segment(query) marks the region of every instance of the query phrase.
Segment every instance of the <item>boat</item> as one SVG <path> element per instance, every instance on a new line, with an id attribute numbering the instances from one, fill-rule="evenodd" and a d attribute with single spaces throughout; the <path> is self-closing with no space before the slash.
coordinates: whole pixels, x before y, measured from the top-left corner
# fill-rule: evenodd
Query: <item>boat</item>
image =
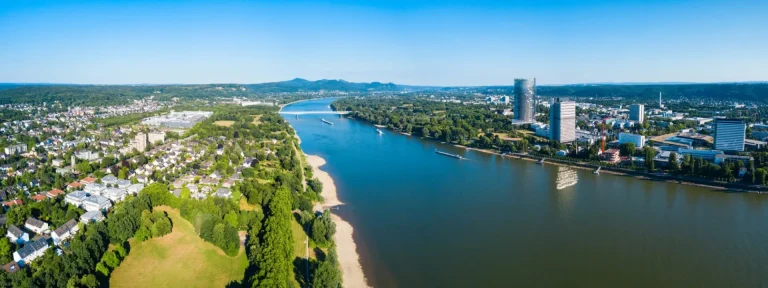
<path id="1" fill-rule="evenodd" d="M 598 175 L 600 174 L 600 171 L 601 167 L 598 167 L 594 172 L 593 170 L 593 174 Z"/>
<path id="2" fill-rule="evenodd" d="M 325 119 L 321 119 L 321 121 L 327 124 L 332 125 L 333 125 L 333 123 Z"/>
<path id="3" fill-rule="evenodd" d="M 544 164 L 544 160 L 546 159 L 542 158 L 541 160 L 537 162 L 537 164 L 542 165 Z"/>
<path id="4" fill-rule="evenodd" d="M 437 150 L 438 149 L 435 149 L 435 153 L 442 155 L 451 157 L 459 159 L 463 159 L 463 157 L 457 154 L 453 154 Z"/>
<path id="5" fill-rule="evenodd" d="M 380 129 L 376 129 L 376 130 L 379 135 L 383 135 L 383 133 Z"/>
<path id="6" fill-rule="evenodd" d="M 578 178 L 577 173 L 575 170 L 565 167 L 560 166 L 558 172 L 556 183 L 556 189 L 560 190 L 577 184 Z"/>

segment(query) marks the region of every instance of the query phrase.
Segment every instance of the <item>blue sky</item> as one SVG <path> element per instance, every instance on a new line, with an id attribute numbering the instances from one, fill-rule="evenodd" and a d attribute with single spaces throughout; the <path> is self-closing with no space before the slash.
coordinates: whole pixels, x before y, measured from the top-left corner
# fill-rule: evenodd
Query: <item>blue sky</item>
<path id="1" fill-rule="evenodd" d="M 309 79 L 342 79 L 359 82 L 377 81 L 419 85 L 510 85 L 516 77 L 536 77 L 541 84 L 609 82 L 707 82 L 768 80 L 768 1 L 758 1 L 552 1 L 216 1 L 16 1 L 0 0 L 0 82 L 39 82 L 107 84 L 156 83 L 256 83 L 286 80 L 298 77 Z"/>

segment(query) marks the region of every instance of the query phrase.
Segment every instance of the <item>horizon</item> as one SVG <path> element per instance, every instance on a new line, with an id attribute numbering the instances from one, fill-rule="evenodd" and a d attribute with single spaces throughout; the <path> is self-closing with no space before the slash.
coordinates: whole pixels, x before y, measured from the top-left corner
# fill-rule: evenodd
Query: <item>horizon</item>
<path id="1" fill-rule="evenodd" d="M 366 84 L 373 83 L 390 84 L 402 86 L 425 87 L 454 88 L 493 87 L 513 87 L 515 83 L 503 84 L 479 85 L 452 86 L 409 84 L 384 81 L 356 82 L 343 79 L 337 79 L 323 78 L 314 80 L 298 77 L 291 79 L 267 82 L 241 83 L 234 82 L 204 83 L 106 83 L 102 84 L 86 83 L 66 83 L 44 82 L 0 82 L 0 85 L 27 85 L 31 86 L 36 85 L 89 86 L 172 86 L 176 85 L 180 86 L 187 85 L 257 85 L 288 82 L 296 80 L 303 80 L 311 82 L 324 81 L 344 81 L 349 83 Z M 718 84 L 768 84 L 768 80 L 758 81 L 739 81 L 717 82 L 691 82 L 675 81 L 653 82 L 601 82 L 579 83 L 551 84 L 537 84 L 537 86 L 565 86 L 588 85 L 597 85 L 616 86 L 625 85 L 629 86 L 636 85 L 695 85 Z"/>
<path id="2" fill-rule="evenodd" d="M 713 1 L 632 1 L 617 3 L 602 0 L 537 2 L 517 1 L 355 1 L 334 0 L 321 3 L 307 1 L 217 2 L 129 1 L 24 1 L 0 7 L 0 53 L 0 82 L 21 84 L 118 85 L 258 84 L 285 81 L 299 75 L 304 79 L 341 79 L 352 82 L 376 82 L 415 86 L 463 87 L 512 85 L 515 78 L 537 78 L 540 86 L 592 84 L 663 83 L 736 83 L 768 81 L 768 57 L 761 51 L 768 43 L 759 27 L 768 27 L 768 4 L 735 1 L 724 3 Z"/>

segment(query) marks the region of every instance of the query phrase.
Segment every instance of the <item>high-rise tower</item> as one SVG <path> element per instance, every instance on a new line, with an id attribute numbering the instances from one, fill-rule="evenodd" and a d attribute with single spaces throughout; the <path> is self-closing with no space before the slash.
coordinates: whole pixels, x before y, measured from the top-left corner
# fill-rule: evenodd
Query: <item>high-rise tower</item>
<path id="1" fill-rule="evenodd" d="M 517 122 L 535 122 L 535 79 L 514 79 L 514 86 L 514 120 Z"/>
<path id="2" fill-rule="evenodd" d="M 558 98 L 550 107 L 550 139 L 563 143 L 572 142 L 576 140 L 576 115 L 575 102 L 571 101 L 561 101 Z"/>

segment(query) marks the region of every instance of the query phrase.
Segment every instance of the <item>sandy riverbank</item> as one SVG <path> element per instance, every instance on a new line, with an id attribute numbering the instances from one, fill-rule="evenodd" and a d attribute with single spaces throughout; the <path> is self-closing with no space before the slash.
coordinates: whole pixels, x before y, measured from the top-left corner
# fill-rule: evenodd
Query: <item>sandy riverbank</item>
<path id="1" fill-rule="evenodd" d="M 338 258 L 342 271 L 343 282 L 345 287 L 370 287 L 367 282 L 361 266 L 359 257 L 353 237 L 353 228 L 350 224 L 334 214 L 331 218 L 336 225 L 336 232 L 334 236 L 334 241 L 337 247 Z M 313 209 L 317 211 L 323 211 L 324 209 L 344 204 L 338 198 L 335 183 L 328 173 L 319 168 L 327 162 L 322 157 L 311 155 L 306 155 L 307 162 L 313 169 L 313 175 L 319 179 L 323 184 L 323 190 L 321 195 L 324 199 L 324 203 L 317 203 Z"/>

